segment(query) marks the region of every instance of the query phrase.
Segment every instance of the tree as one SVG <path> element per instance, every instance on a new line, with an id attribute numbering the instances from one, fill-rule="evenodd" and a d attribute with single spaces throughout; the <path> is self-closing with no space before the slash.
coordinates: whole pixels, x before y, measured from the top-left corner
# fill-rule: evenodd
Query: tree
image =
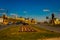
<path id="1" fill-rule="evenodd" d="M 52 13 L 51 15 L 52 17 L 52 21 L 54 18 L 54 13 Z"/>
<path id="2" fill-rule="evenodd" d="M 48 15 L 47 17 L 46 15 L 46 19 L 49 19 Z"/>
<path id="3" fill-rule="evenodd" d="M 52 18 L 52 24 L 54 24 L 54 16 L 55 18 L 54 13 L 51 14 Z"/>
<path id="4" fill-rule="evenodd" d="M 31 21 L 33 23 L 36 21 L 32 18 Z"/>

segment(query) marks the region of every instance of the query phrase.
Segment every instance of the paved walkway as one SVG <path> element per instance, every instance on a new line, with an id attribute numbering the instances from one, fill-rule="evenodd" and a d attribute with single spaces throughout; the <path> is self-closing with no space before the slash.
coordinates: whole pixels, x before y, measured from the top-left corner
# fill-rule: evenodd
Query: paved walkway
<path id="1" fill-rule="evenodd" d="M 39 24 L 35 25 L 35 26 L 39 26 L 38 27 L 46 29 L 52 31 L 60 33 L 60 27 L 53 27 L 42 24 L 37 25 Z"/>
<path id="2" fill-rule="evenodd" d="M 41 39 L 36 39 L 39 40 L 60 40 L 60 36 L 59 38 L 53 38 Z"/>

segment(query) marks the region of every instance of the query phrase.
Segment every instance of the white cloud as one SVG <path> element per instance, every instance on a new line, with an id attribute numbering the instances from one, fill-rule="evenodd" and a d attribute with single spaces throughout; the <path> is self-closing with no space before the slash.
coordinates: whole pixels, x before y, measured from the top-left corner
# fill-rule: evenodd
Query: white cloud
<path id="1" fill-rule="evenodd" d="M 27 11 L 22 12 L 25 13 L 27 13 Z"/>
<path id="2" fill-rule="evenodd" d="M 60 11 L 60 10 L 59 9 L 59 11 Z"/>
<path id="3" fill-rule="evenodd" d="M 15 14 L 9 14 L 12 15 L 17 15 Z"/>
<path id="4" fill-rule="evenodd" d="M 10 16 L 15 16 L 19 17 L 20 15 L 17 14 L 19 13 L 10 13 Z"/>
<path id="5" fill-rule="evenodd" d="M 6 9 L 0 8 L 0 10 L 4 10 Z"/>
<path id="6" fill-rule="evenodd" d="M 10 16 L 14 18 L 18 17 L 18 15 L 14 13 L 9 14 L 12 15 Z"/>
<path id="7" fill-rule="evenodd" d="M 13 13 L 9 14 L 12 16 L 19 16 L 17 14 Z"/>
<path id="8" fill-rule="evenodd" d="M 51 10 L 47 9 L 43 9 L 44 12 L 49 12 Z"/>
<path id="9" fill-rule="evenodd" d="M 2 13 L 5 14 L 7 13 Z"/>
<path id="10" fill-rule="evenodd" d="M 9 15 L 16 15 L 18 14 L 12 13 Z"/>

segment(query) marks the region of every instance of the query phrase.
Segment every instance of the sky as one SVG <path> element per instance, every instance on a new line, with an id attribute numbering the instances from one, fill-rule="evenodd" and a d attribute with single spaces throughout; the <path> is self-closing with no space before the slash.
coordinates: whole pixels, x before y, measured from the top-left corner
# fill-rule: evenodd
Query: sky
<path id="1" fill-rule="evenodd" d="M 60 17 L 60 0 L 0 0 L 0 7 L 1 9 L 0 9 L 0 12 L 1 12 L 1 10 L 4 10 L 6 12 L 8 10 L 8 12 L 6 13 L 7 15 L 15 14 L 19 16 L 22 16 L 22 17 L 29 17 L 29 18 L 34 18 L 37 19 L 38 21 L 45 21 L 46 20 L 46 16 L 50 17 L 51 18 L 52 11 L 56 15 L 56 18 L 59 18 L 60 19 L 59 17 Z M 5 9 L 5 10 L 4 10 Z M 0 15 L 1 15 L 1 14 Z"/>

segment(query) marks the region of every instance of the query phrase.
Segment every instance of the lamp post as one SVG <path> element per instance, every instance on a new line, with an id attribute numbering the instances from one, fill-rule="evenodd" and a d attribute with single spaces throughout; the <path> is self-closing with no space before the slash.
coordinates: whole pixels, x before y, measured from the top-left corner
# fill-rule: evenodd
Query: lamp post
<path id="1" fill-rule="evenodd" d="M 50 13 L 50 10 L 48 9 L 43 9 L 43 13 L 44 12 Z M 50 17 L 46 16 L 46 22 L 49 23 L 49 18 Z"/>
<path id="2" fill-rule="evenodd" d="M 6 13 L 8 13 L 8 10 L 1 8 L 0 9 L 0 14 L 4 15 L 2 16 L 3 20 L 3 24 L 4 22 L 4 21 L 6 18 Z"/>

